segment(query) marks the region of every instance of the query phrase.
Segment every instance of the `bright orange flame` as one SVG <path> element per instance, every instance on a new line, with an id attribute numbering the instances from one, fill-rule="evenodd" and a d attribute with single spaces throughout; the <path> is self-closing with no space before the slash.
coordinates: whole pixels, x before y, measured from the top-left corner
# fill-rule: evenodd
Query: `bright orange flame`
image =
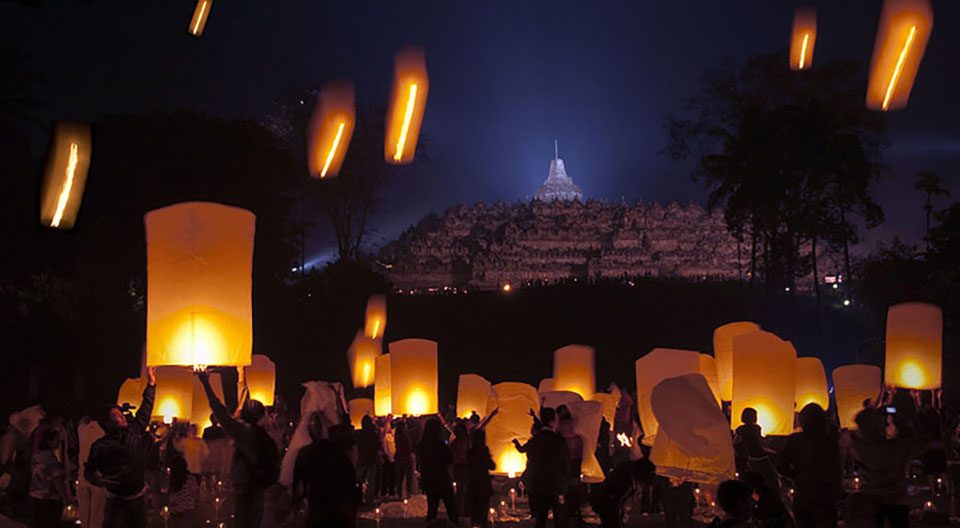
<path id="1" fill-rule="evenodd" d="M 397 162 L 401 161 L 410 125 L 412 119 L 416 101 L 417 83 L 411 83 L 403 121 L 399 137 L 397 143 L 396 152 L 393 158 Z"/>
<path id="2" fill-rule="evenodd" d="M 406 413 L 415 416 L 419 416 L 427 414 L 430 406 L 430 399 L 428 394 L 423 389 L 414 389 L 408 393 L 406 401 Z"/>
<path id="3" fill-rule="evenodd" d="M 68 162 L 66 170 L 66 180 L 59 196 L 57 208 L 51 223 L 51 227 L 59 227 L 65 208 L 69 199 L 79 158 L 79 147 L 77 143 L 70 143 L 70 149 Z"/>
<path id="4" fill-rule="evenodd" d="M 200 36 L 203 31 L 209 11 L 210 0 L 199 0 L 194 12 L 189 29 L 190 33 L 195 36 Z"/>
<path id="5" fill-rule="evenodd" d="M 374 322 L 374 327 L 372 333 L 374 337 L 378 337 L 380 335 L 379 332 L 380 322 L 377 318 Z"/>
<path id="6" fill-rule="evenodd" d="M 800 57 L 799 66 L 800 70 L 805 68 L 805 61 L 808 44 L 810 35 L 809 33 L 805 33 L 802 40 Z"/>
<path id="7" fill-rule="evenodd" d="M 510 284 L 509 283 L 505 283 L 502 288 L 504 292 L 508 292 L 511 291 L 512 288 Z"/>
<path id="8" fill-rule="evenodd" d="M 340 122 L 332 145 L 320 174 L 321 178 L 325 177 L 332 161 L 336 153 L 340 143 L 346 123 L 344 122 Z"/>
<path id="9" fill-rule="evenodd" d="M 915 38 L 917 27 L 916 25 L 912 25 L 909 30 L 905 44 L 900 54 L 892 76 L 885 94 L 882 106 L 882 110 L 887 111 L 889 107 L 889 103 L 895 87 L 902 71 L 903 65 L 906 58 Z"/>
<path id="10" fill-rule="evenodd" d="M 362 369 L 362 372 L 361 376 L 364 386 L 368 386 L 372 383 L 371 377 L 371 373 L 372 367 L 370 362 L 364 362 Z"/>

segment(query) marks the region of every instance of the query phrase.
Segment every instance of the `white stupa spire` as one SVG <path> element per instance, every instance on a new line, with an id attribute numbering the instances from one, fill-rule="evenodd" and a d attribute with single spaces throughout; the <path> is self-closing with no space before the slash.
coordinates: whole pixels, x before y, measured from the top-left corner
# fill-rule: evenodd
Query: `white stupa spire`
<path id="1" fill-rule="evenodd" d="M 558 142 L 555 138 L 555 157 L 551 162 L 548 177 L 536 192 L 534 198 L 541 201 L 548 202 L 557 200 L 564 201 L 572 201 L 574 200 L 583 201 L 583 195 L 581 190 L 573 183 L 571 178 L 566 173 L 563 160 L 559 158 L 558 146 Z"/>

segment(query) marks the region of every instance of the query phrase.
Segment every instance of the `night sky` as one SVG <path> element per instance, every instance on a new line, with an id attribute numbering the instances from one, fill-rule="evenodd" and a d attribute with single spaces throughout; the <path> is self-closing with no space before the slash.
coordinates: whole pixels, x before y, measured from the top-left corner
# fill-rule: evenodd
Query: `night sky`
<path id="1" fill-rule="evenodd" d="M 131 1 L 44 0 L 40 8 L 0 1 L 0 44 L 20 50 L 46 79 L 35 95 L 43 104 L 35 145 L 37 155 L 43 152 L 51 119 L 95 120 L 104 114 L 187 107 L 221 117 L 263 119 L 275 102 L 332 79 L 353 79 L 359 90 L 386 101 L 394 51 L 409 43 L 425 48 L 431 88 L 422 133 L 429 138 L 431 160 L 392 180 L 375 219 L 375 244 L 390 239 L 428 212 L 455 204 L 528 199 L 546 176 L 556 137 L 569 174 L 588 197 L 669 202 L 702 201 L 705 194 L 689 177 L 690 167 L 675 164 L 664 155 L 663 118 L 696 94 L 703 69 L 741 61 L 749 55 L 774 52 L 787 46 L 795 3 L 782 1 L 595 1 L 519 0 L 501 1 L 235 0 L 215 2 L 202 39 L 193 38 L 185 31 L 195 5 L 193 0 Z M 911 187 L 915 172 L 932 168 L 944 178 L 955 199 L 960 198 L 960 58 L 960 1 L 934 0 L 935 25 L 907 110 L 892 114 L 886 163 L 891 170 L 877 190 L 888 221 L 868 234 L 861 251 L 896 234 L 918 243 L 923 224 L 922 196 Z M 815 63 L 838 57 L 862 61 L 865 82 L 881 1 L 819 1 Z M 330 251 L 332 241 L 322 223 L 308 241 L 314 258 Z"/>

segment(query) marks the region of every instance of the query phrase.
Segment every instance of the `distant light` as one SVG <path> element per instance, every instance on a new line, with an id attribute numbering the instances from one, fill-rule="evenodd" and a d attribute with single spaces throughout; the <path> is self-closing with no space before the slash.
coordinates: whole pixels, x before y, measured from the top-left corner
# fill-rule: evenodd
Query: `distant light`
<path id="1" fill-rule="evenodd" d="M 845 299 L 843 302 L 844 307 L 845 306 L 849 306 L 850 305 L 850 301 L 849 299 Z"/>
<path id="2" fill-rule="evenodd" d="M 784 290 L 786 292 L 790 292 L 790 287 L 785 287 Z"/>
<path id="3" fill-rule="evenodd" d="M 838 289 L 838 285 L 839 284 L 835 283 L 832 285 L 833 289 Z"/>
<path id="4" fill-rule="evenodd" d="M 512 288 L 510 284 L 509 283 L 505 283 L 502 287 L 502 290 L 505 292 L 510 292 Z"/>

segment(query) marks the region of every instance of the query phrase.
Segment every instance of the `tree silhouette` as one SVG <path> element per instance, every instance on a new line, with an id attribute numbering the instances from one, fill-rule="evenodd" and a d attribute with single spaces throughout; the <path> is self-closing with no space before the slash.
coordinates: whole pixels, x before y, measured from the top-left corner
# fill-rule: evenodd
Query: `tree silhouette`
<path id="1" fill-rule="evenodd" d="M 937 174 L 931 171 L 922 171 L 917 174 L 914 186 L 915 189 L 924 193 L 925 197 L 924 212 L 925 210 L 925 234 L 924 239 L 926 252 L 930 253 L 930 221 L 933 210 L 932 198 L 936 196 L 949 196 L 949 190 L 943 187 L 943 181 Z"/>

